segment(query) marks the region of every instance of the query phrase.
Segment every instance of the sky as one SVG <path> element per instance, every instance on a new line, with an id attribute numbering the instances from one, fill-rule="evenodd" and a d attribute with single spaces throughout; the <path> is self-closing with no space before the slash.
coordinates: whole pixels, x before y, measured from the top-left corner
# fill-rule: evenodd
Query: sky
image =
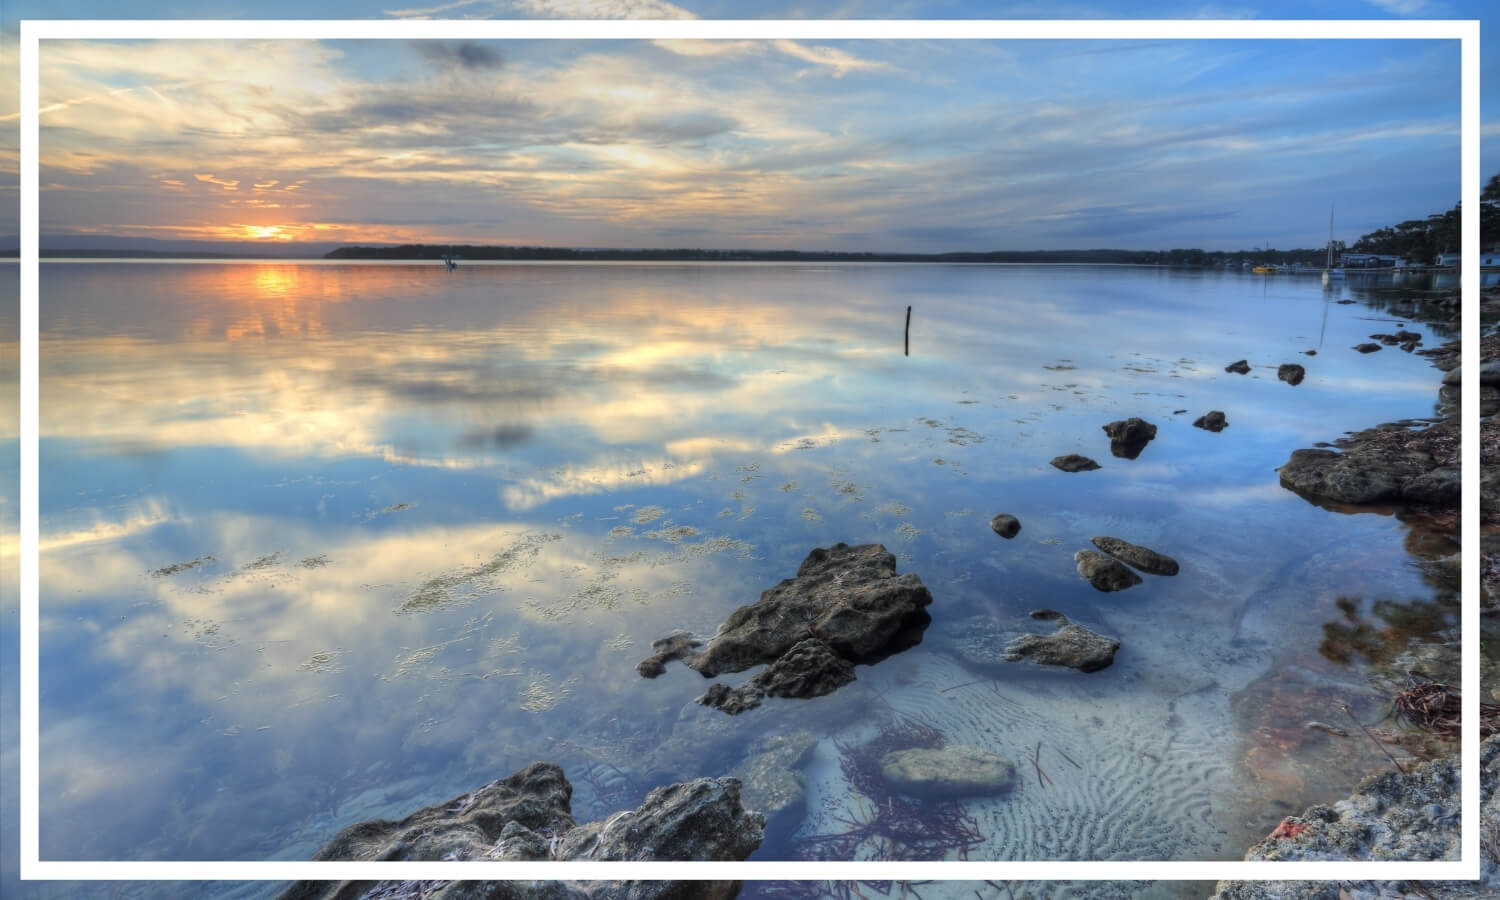
<path id="1" fill-rule="evenodd" d="M 1331 209 L 1340 240 L 1451 207 L 1458 199 L 1458 46 L 1446 41 L 1204 42 L 754 41 L 702 42 L 285 42 L 58 42 L 42 50 L 42 233 L 75 247 L 93 238 L 230 241 L 288 248 L 304 243 L 483 243 L 597 247 L 787 248 L 868 251 L 1314 247 L 1326 242 Z M 335 3 L 315 11 L 328 17 L 914 17 L 1120 15 L 1109 6 L 857 2 L 821 10 L 793 4 L 668 3 L 663 0 L 462 0 L 424 5 Z M 303 7 L 275 0 L 251 7 L 18 0 L 1 18 L 0 151 L 5 193 L 15 198 L 18 112 L 15 24 L 21 17 L 299 17 Z M 1158 3 L 1128 10 L 1134 16 L 1474 17 L 1479 4 L 1387 0 L 1253 8 Z M 16 202 L 6 202 L 0 235 L 17 233 Z M 1500 169 L 1500 153 L 1488 150 L 1483 172 Z M 1492 146 L 1497 117 L 1485 116 Z"/>

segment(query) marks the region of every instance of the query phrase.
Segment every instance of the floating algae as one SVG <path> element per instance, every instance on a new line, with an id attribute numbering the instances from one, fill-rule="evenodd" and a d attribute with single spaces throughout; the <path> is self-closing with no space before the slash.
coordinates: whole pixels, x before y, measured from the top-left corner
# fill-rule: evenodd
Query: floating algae
<path id="1" fill-rule="evenodd" d="M 474 600 L 485 588 L 483 582 L 533 561 L 538 555 L 543 545 L 561 539 L 561 535 L 554 533 L 543 533 L 526 535 L 484 564 L 436 576 L 427 581 L 398 608 L 397 613 L 424 612 Z"/>
<path id="2" fill-rule="evenodd" d="M 634 515 L 633 520 L 636 524 L 648 524 L 655 521 L 665 515 L 667 510 L 660 506 L 652 505 L 639 508 Z"/>
<path id="3" fill-rule="evenodd" d="M 201 566 L 208 562 L 216 561 L 213 555 L 205 555 L 186 562 L 176 563 L 153 570 L 151 574 L 156 577 L 169 577 Z"/>

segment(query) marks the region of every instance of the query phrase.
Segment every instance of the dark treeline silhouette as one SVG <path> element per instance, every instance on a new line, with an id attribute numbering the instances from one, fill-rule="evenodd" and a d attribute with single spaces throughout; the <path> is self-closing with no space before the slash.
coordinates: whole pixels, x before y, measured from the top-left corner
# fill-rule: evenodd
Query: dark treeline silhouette
<path id="1" fill-rule="evenodd" d="M 1214 251 L 1191 249 L 1144 251 L 1105 249 L 1034 251 L 953 252 L 935 254 L 773 250 L 723 250 L 692 248 L 630 249 L 577 249 L 556 247 L 430 244 L 412 244 L 397 246 L 355 246 L 339 248 L 324 255 L 329 259 L 420 259 L 441 260 L 444 256 L 472 260 L 669 261 L 877 262 L 1071 263 L 1146 265 L 1210 266 L 1266 261 L 1281 264 L 1300 262 L 1308 266 L 1321 264 L 1326 249 Z"/>
<path id="2" fill-rule="evenodd" d="M 1425 264 L 1434 262 L 1439 253 L 1461 252 L 1461 203 L 1451 209 L 1422 218 L 1409 220 L 1364 235 L 1351 247 L 1354 251 L 1401 256 L 1410 262 Z M 1500 242 L 1500 173 L 1489 178 L 1480 196 L 1480 249 L 1490 248 Z"/>

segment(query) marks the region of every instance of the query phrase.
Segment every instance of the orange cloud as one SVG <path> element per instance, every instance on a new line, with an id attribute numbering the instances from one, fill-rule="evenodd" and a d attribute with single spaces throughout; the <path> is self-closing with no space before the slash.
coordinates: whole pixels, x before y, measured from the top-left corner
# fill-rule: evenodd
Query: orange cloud
<path id="1" fill-rule="evenodd" d="M 197 181 L 220 185 L 225 190 L 233 191 L 238 190 L 239 180 L 228 180 L 215 178 L 211 173 L 205 174 L 199 173 L 195 173 L 194 177 Z"/>

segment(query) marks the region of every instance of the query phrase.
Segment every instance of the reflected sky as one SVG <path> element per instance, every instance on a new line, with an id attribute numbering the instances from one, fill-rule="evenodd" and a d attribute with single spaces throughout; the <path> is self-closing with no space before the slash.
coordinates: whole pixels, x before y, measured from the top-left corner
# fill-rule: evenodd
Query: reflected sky
<path id="1" fill-rule="evenodd" d="M 1045 728 L 1064 727 L 1048 716 L 1100 717 L 1099 752 L 1141 741 L 1124 714 L 1212 681 L 1211 701 L 1184 713 L 1188 738 L 1220 766 L 1204 777 L 1216 802 L 1205 838 L 1161 824 L 1184 858 L 1237 858 L 1265 812 L 1246 808 L 1228 698 L 1289 652 L 1334 680 L 1353 678 L 1315 653 L 1336 594 L 1430 597 L 1400 546 L 1405 529 L 1391 517 L 1329 513 L 1279 488 L 1274 471 L 1292 450 L 1372 423 L 1431 413 L 1439 379 L 1425 360 L 1390 349 L 1367 357 L 1349 348 L 1400 321 L 1369 304 L 1335 305 L 1314 279 L 1089 267 L 574 265 L 407 265 L 71 263 L 41 267 L 42 851 L 44 858 L 307 858 L 340 826 L 441 800 L 545 757 L 568 768 L 580 820 L 623 809 L 666 780 L 730 772 L 757 736 L 805 727 L 824 739 L 869 727 L 870 708 L 900 709 L 961 678 L 945 624 L 1048 606 L 1122 638 L 1117 665 L 1085 679 L 1021 671 L 996 683 Z M 633 672 L 653 639 L 679 627 L 709 635 L 728 612 L 794 571 L 809 549 L 839 541 L 884 543 L 934 591 L 934 625 L 924 642 L 825 699 L 777 702 L 734 720 L 691 704 L 707 682 L 679 666 L 653 682 Z M 1072 554 L 1096 534 L 1115 534 L 1178 557 L 1185 571 L 1118 595 L 1099 595 L 1073 573 Z M 1096 834 L 1083 849 L 996 827 L 989 857 L 1131 856 L 1159 852 Z M 1159 425 L 1158 437 L 1135 461 L 1112 458 L 1100 425 L 1135 414 Z M 1048 466 L 1052 456 L 1077 452 L 1099 459 L 1104 469 L 1070 476 Z M 1306 791 L 1345 793 L 1356 772 L 1311 774 Z M 1019 515 L 1023 534 L 1002 543 L 987 524 L 997 511 Z M 1213 435 L 1189 424 L 1211 408 L 1225 411 L 1231 427 Z M 1309 371 L 1299 387 L 1277 381 L 1274 366 L 1295 360 Z M 992 820 L 1055 800 L 1027 794 Z M 913 306 L 910 357 L 901 354 L 905 306 Z M 1255 367 L 1248 377 L 1222 371 L 1240 357 Z M 16 559 L 11 527 L 0 552 Z"/>

